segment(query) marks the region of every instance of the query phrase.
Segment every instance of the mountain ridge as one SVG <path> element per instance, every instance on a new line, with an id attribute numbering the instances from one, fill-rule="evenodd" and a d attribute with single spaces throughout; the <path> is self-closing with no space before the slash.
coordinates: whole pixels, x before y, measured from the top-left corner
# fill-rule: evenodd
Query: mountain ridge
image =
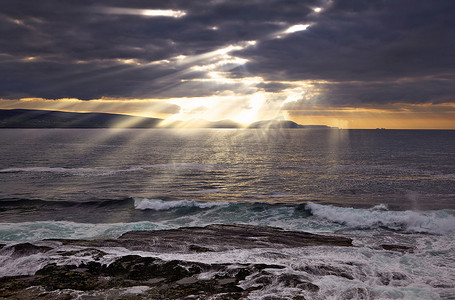
<path id="1" fill-rule="evenodd" d="M 209 121 L 202 119 L 195 119 L 187 121 L 174 121 L 165 125 L 161 124 L 165 119 L 135 116 L 120 114 L 90 112 L 86 113 L 44 110 L 22 109 L 0 109 L 0 128 L 183 128 L 241 128 L 246 127 L 241 124 L 231 120 Z M 335 128 L 324 125 L 301 125 L 289 120 L 262 120 L 247 125 L 246 128 L 267 129 L 292 128 L 322 128 L 326 129 Z"/>

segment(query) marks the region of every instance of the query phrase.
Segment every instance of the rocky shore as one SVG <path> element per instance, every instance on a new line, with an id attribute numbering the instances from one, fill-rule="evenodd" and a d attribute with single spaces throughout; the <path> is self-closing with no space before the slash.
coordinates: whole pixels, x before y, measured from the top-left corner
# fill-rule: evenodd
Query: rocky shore
<path id="1" fill-rule="evenodd" d="M 134 254 L 120 256 L 106 260 L 108 249 L 124 249 L 144 253 L 150 252 L 187 254 L 196 253 L 217 253 L 241 249 L 274 248 L 270 255 L 280 256 L 279 249 L 291 247 L 324 246 L 336 246 L 347 247 L 352 246 L 352 240 L 343 237 L 325 236 L 301 232 L 285 231 L 277 228 L 241 225 L 212 225 L 204 227 L 183 228 L 172 230 L 127 232 L 117 239 L 101 240 L 49 240 L 36 243 L 26 243 L 0 246 L 1 254 L 18 261 L 34 256 L 47 256 L 46 264 L 30 275 L 7 276 L 0 278 L 0 299 L 100 299 L 178 299 L 238 299 L 247 298 L 249 294 L 270 285 L 274 281 L 278 281 L 284 286 L 316 293 L 320 288 L 306 278 L 282 271 L 287 267 L 279 264 L 248 263 L 205 263 L 200 261 L 168 260 Z M 312 271 L 310 267 L 305 271 L 329 274 L 348 278 L 349 274 L 335 267 L 320 266 Z M 66 258 L 75 263 L 61 263 Z M 297 295 L 294 299 L 304 299 Z M 279 275 L 273 271 L 280 271 Z"/>

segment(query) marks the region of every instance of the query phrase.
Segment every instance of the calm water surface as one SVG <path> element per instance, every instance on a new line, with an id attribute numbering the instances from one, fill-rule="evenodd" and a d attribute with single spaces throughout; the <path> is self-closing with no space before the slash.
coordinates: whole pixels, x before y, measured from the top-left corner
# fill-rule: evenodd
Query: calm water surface
<path id="1" fill-rule="evenodd" d="M 0 200 L 32 199 L 79 202 L 124 199 L 130 197 L 153 197 L 167 200 L 232 201 L 279 203 L 303 203 L 310 201 L 346 206 L 365 207 L 382 203 L 394 209 L 413 209 L 421 210 L 455 208 L 455 131 L 353 130 L 231 130 L 210 129 L 198 130 L 136 129 L 122 130 L 98 129 L 2 129 L 0 135 Z"/>

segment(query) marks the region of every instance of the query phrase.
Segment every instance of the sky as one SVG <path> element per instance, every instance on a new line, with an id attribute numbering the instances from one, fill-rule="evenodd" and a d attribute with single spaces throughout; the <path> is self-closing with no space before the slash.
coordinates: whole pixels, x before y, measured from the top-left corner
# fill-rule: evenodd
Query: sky
<path id="1" fill-rule="evenodd" d="M 455 4 L 453 0 L 181 0 L 80 0 L 76 1 L 54 0 L 1 0 L 0 21 L 0 108 L 50 109 L 63 111 L 120 113 L 177 120 L 205 119 L 212 121 L 228 119 L 243 123 L 269 119 L 287 119 L 303 124 L 338 126 L 344 128 L 455 129 Z"/>

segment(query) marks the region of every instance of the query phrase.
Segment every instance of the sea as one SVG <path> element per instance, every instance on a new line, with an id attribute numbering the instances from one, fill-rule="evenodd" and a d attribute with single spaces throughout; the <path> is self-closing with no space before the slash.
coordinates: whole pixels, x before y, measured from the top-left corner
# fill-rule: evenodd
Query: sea
<path id="1" fill-rule="evenodd" d="M 313 246 L 280 248 L 281 255 L 269 255 L 272 249 L 242 249 L 222 252 L 185 254 L 160 252 L 140 254 L 167 259 L 182 259 L 207 263 L 241 263 L 258 262 L 285 266 L 281 271 L 303 276 L 319 287 L 317 292 L 309 292 L 284 286 L 277 280 L 249 295 L 250 299 L 265 299 L 272 294 L 282 299 L 292 299 L 297 295 L 311 299 L 455 299 L 455 131 L 429 130 L 256 129 L 0 129 L 0 245 L 0 277 L 32 274 L 51 261 L 60 264 L 73 263 L 86 257 L 60 258 L 43 252 L 24 257 L 16 257 L 4 249 L 18 243 L 36 243 L 48 239 L 68 239 L 77 240 L 114 239 L 129 231 L 152 231 L 220 224 L 244 224 L 352 238 L 354 247 Z M 344 270 L 349 276 L 310 272 L 301 266 L 328 266 Z M 113 255 L 125 255 L 126 249 L 103 249 Z M 383 245 L 399 245 L 395 249 Z M 248 276 L 243 285 L 248 285 Z"/>

